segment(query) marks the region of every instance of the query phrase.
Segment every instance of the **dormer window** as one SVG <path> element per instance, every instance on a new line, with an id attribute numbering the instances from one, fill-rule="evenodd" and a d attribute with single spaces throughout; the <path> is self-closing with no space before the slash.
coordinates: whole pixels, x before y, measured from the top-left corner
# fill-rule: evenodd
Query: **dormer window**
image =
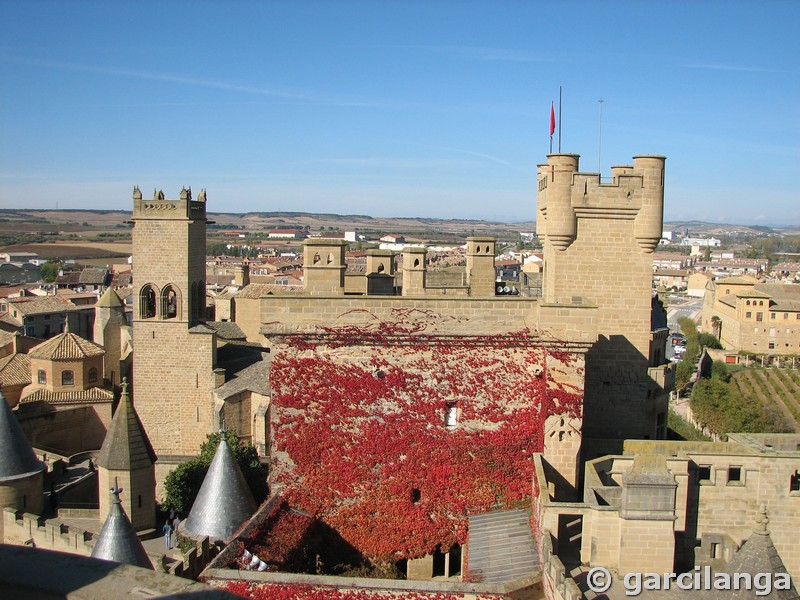
<path id="1" fill-rule="evenodd" d="M 61 384 L 64 386 L 70 386 L 74 385 L 74 372 L 71 370 L 63 370 L 61 376 Z"/>
<path id="2" fill-rule="evenodd" d="M 38 380 L 38 384 L 42 385 L 46 385 L 47 381 L 47 375 L 45 370 L 41 369 L 39 369 L 37 373 Z"/>
<path id="3" fill-rule="evenodd" d="M 98 379 L 98 372 L 97 368 L 93 367 L 89 369 L 87 377 L 88 383 L 96 383 Z"/>

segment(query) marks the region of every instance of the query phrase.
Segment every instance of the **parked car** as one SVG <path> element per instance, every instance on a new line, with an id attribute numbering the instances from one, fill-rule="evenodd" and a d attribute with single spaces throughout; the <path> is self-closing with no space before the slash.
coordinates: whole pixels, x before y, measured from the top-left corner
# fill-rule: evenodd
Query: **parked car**
<path id="1" fill-rule="evenodd" d="M 686 344 L 686 338 L 683 334 L 677 333 L 675 333 L 671 335 L 671 344 L 674 346 L 681 344 L 684 345 Z"/>

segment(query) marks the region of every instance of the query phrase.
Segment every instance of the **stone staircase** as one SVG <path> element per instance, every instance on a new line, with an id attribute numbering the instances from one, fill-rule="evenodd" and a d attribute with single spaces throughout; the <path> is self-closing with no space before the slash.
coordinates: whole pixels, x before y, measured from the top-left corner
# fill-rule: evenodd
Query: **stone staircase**
<path id="1" fill-rule="evenodd" d="M 530 525 L 530 513 L 526 510 L 504 510 L 469 516 L 468 563 L 470 577 L 485 583 L 504 583 L 530 576 L 541 569 Z"/>

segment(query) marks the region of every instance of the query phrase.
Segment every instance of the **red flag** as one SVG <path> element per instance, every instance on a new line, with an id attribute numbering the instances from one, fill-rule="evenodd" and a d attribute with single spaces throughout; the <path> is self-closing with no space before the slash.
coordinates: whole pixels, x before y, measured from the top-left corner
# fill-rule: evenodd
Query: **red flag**
<path id="1" fill-rule="evenodd" d="M 552 138 L 553 135 L 555 131 L 556 125 L 556 121 L 554 109 L 554 104 L 555 103 L 551 102 L 550 126 L 550 137 Z"/>

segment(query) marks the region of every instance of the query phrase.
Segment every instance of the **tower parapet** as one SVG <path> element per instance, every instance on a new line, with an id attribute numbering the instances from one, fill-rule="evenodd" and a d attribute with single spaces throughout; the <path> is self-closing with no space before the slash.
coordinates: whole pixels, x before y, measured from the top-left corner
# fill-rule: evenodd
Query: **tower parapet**
<path id="1" fill-rule="evenodd" d="M 163 191 L 154 189 L 153 199 L 144 200 L 141 191 L 136 185 L 133 191 L 133 219 L 175 219 L 206 220 L 206 191 L 203 189 L 198 196 L 198 200 L 193 200 L 191 188 L 182 188 L 178 200 L 167 200 Z"/>

